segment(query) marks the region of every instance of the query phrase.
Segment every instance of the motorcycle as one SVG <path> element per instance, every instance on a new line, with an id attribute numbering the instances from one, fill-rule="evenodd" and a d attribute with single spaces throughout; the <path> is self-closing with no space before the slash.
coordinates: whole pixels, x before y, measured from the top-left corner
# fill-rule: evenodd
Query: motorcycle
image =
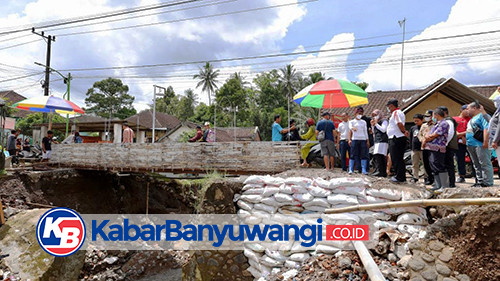
<path id="1" fill-rule="evenodd" d="M 309 154 L 306 158 L 308 164 L 309 162 L 310 164 L 315 163 L 322 167 L 325 167 L 324 161 L 322 156 L 321 155 L 321 146 L 319 143 L 311 147 Z M 334 166 L 337 167 L 341 167 L 341 163 L 340 154 L 337 148 L 335 148 L 334 157 L 335 157 L 335 161 Z"/>

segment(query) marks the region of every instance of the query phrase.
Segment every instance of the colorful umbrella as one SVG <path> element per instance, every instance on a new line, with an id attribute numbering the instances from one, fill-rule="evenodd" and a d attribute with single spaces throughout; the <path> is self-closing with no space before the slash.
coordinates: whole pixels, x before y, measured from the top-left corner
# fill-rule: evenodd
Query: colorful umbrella
<path id="1" fill-rule="evenodd" d="M 72 102 L 58 97 L 50 96 L 39 96 L 24 100 L 14 104 L 12 107 L 20 109 L 25 110 L 48 113 L 53 112 L 63 114 L 85 114 L 84 110 Z"/>
<path id="2" fill-rule="evenodd" d="M 351 82 L 340 80 L 322 80 L 305 88 L 293 97 L 294 101 L 301 106 L 317 108 L 339 108 L 354 107 L 360 105 L 367 104 L 368 102 L 367 93 L 358 86 Z"/>
<path id="3" fill-rule="evenodd" d="M 495 100 L 496 97 L 500 95 L 500 87 L 498 87 L 495 92 L 491 95 L 489 99 L 491 100 Z"/>

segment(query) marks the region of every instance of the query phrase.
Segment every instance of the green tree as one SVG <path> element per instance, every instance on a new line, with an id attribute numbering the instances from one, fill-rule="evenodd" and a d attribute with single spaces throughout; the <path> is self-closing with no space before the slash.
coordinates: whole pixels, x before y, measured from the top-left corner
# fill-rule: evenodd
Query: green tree
<path id="1" fill-rule="evenodd" d="M 180 99 L 178 109 L 178 118 L 183 121 L 187 120 L 192 117 L 194 116 L 196 104 L 197 103 L 196 99 L 196 95 L 193 91 L 192 89 L 189 89 L 185 91 L 185 95 Z"/>
<path id="2" fill-rule="evenodd" d="M 260 110 L 270 112 L 275 108 L 286 105 L 286 96 L 283 95 L 282 86 L 279 82 L 279 75 L 277 70 L 272 70 L 272 71 L 260 73 L 253 81 L 256 86 L 256 101 L 260 109 Z"/>
<path id="3" fill-rule="evenodd" d="M 199 69 L 199 74 L 194 75 L 192 79 L 199 79 L 199 81 L 196 87 L 197 88 L 202 87 L 202 91 L 207 93 L 208 95 L 209 101 L 209 105 L 211 105 L 211 99 L 212 95 L 215 91 L 217 88 L 217 82 L 218 84 L 217 78 L 219 74 L 219 70 L 214 70 L 212 65 L 208 62 L 207 62 L 204 67 Z"/>
<path id="4" fill-rule="evenodd" d="M 180 102 L 179 98 L 176 94 L 172 86 L 168 86 L 163 97 L 156 98 L 156 111 L 159 112 L 164 113 L 178 117 L 179 113 L 179 106 Z M 153 108 L 153 104 L 150 105 L 151 111 Z"/>
<path id="5" fill-rule="evenodd" d="M 353 83 L 360 87 L 361 89 L 366 90 L 366 89 L 369 85 L 369 83 L 365 82 L 351 82 Z"/>
<path id="6" fill-rule="evenodd" d="M 326 79 L 323 74 L 324 73 L 319 72 L 315 72 L 310 74 L 309 75 L 309 79 L 311 83 L 311 84 L 316 83 L 318 82 Z"/>
<path id="7" fill-rule="evenodd" d="M 243 126 L 250 125 L 248 118 L 249 116 L 249 105 L 251 100 L 253 100 L 253 92 L 251 88 L 245 87 L 240 76 L 236 75 L 232 75 L 220 89 L 216 93 L 216 99 L 217 111 L 223 113 L 221 126 L 233 126 L 234 122 L 234 114 L 236 109 L 236 126 Z"/>
<path id="8" fill-rule="evenodd" d="M 133 106 L 134 97 L 128 94 L 129 89 L 127 85 L 124 85 L 120 79 L 108 78 L 107 79 L 100 81 L 94 83 L 92 88 L 88 89 L 86 94 L 87 96 L 85 100 L 87 113 L 94 113 L 102 117 L 109 118 L 117 117 L 123 119 L 125 119 L 137 113 Z"/>
<path id="9" fill-rule="evenodd" d="M 16 123 L 16 129 L 20 129 L 22 134 L 25 135 L 31 136 L 33 133 L 33 126 L 37 124 L 41 124 L 44 123 L 43 118 L 43 114 L 41 113 L 31 113 L 26 116 L 17 120 Z M 54 123 L 65 123 L 66 119 L 58 114 L 54 114 L 51 116 L 53 124 Z M 56 136 L 61 137 L 59 136 L 64 136 L 64 134 L 55 130 L 53 130 Z"/>

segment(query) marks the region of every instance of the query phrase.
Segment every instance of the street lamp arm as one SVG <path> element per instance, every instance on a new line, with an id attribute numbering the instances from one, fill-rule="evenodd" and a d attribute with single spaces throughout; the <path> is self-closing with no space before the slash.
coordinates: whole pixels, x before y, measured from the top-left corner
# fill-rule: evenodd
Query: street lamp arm
<path id="1" fill-rule="evenodd" d="M 68 77 L 66 77 L 61 73 L 57 70 L 51 67 L 48 67 L 50 70 L 55 72 L 60 75 L 63 79 L 68 79 Z M 35 64 L 43 67 L 47 67 L 46 65 L 36 62 L 33 63 Z"/>

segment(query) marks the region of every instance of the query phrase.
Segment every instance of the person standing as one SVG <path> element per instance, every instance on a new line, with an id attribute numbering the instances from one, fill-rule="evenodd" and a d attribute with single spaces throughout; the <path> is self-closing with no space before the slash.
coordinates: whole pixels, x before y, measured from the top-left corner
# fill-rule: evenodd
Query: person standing
<path id="1" fill-rule="evenodd" d="M 457 125 L 456 121 L 451 117 L 450 118 L 448 108 L 444 106 L 438 107 L 441 108 L 445 114 L 445 121 L 449 124 L 449 129 L 447 139 L 447 145 L 445 159 L 445 163 L 447 171 L 449 175 L 449 187 L 456 187 L 455 182 L 455 168 L 454 155 L 456 150 L 458 150 L 458 146 L 456 129 Z"/>
<path id="2" fill-rule="evenodd" d="M 203 134 L 203 142 L 215 142 L 215 134 L 214 130 L 211 129 L 210 122 L 205 122 L 204 124 L 205 130 Z"/>
<path id="3" fill-rule="evenodd" d="M 445 113 L 443 109 L 438 107 L 434 112 L 434 121 L 436 124 L 429 133 L 426 134 L 424 142 L 422 144 L 426 149 L 430 151 L 430 163 L 432 171 L 434 175 L 435 185 L 431 190 L 438 191 L 442 191 L 442 188 L 449 187 L 449 177 L 447 172 L 445 163 L 446 145 L 448 137 L 449 125 L 445 118 Z"/>
<path id="4" fill-rule="evenodd" d="M 406 169 L 404 161 L 404 154 L 406 147 L 405 126 L 405 116 L 403 112 L 399 109 L 398 104 L 398 100 L 392 99 L 386 104 L 391 114 L 388 126 L 387 133 L 389 140 L 389 147 L 392 163 L 394 167 L 396 172 L 395 176 L 391 178 L 391 182 L 402 183 L 406 181 Z"/>
<path id="5" fill-rule="evenodd" d="M 420 131 L 423 124 L 424 118 L 423 114 L 415 114 L 413 118 L 415 125 L 410 128 L 410 134 L 409 132 L 410 142 L 411 154 L 412 164 L 413 182 L 418 182 L 420 173 L 420 166 L 423 162 L 422 143 L 418 137 Z M 428 178 L 427 172 L 425 173 L 423 178 Z"/>
<path id="6" fill-rule="evenodd" d="M 51 130 L 47 131 L 47 136 L 42 139 L 42 161 L 48 161 L 51 157 L 51 144 L 54 143 L 58 144 L 56 143 L 58 142 L 53 139 L 53 133 Z"/>
<path id="7" fill-rule="evenodd" d="M 74 138 L 73 142 L 76 143 L 83 143 L 83 140 L 79 133 L 80 132 L 75 132 L 74 137 Z"/>
<path id="8" fill-rule="evenodd" d="M 279 115 L 275 115 L 274 118 L 274 122 L 272 126 L 272 140 L 273 142 L 277 142 L 282 141 L 283 138 L 283 134 L 285 134 L 289 132 L 291 130 L 296 128 L 293 126 L 289 129 L 283 129 L 280 124 L 281 120 L 281 116 Z"/>
<path id="9" fill-rule="evenodd" d="M 427 110 L 425 114 L 424 115 L 424 120 L 425 122 L 421 127 L 418 134 L 418 138 L 421 143 L 424 141 L 425 137 L 426 134 L 430 132 L 435 125 L 432 118 L 433 114 L 433 110 Z M 434 178 L 430 164 L 429 159 L 430 155 L 430 151 L 425 149 L 422 145 L 422 155 L 425 172 L 427 176 L 428 177 L 424 179 L 424 184 L 427 185 L 432 185 L 434 182 Z"/>
<path id="10" fill-rule="evenodd" d="M 347 154 L 350 150 L 349 141 L 349 132 L 350 134 L 349 125 L 349 117 L 347 113 L 343 113 L 341 116 L 342 123 L 339 123 L 338 130 L 339 137 L 337 139 L 337 144 L 339 148 L 341 160 L 341 166 L 343 171 L 347 172 L 347 164 L 346 166 L 347 158 Z M 348 157 L 351 157 L 350 153 Z"/>
<path id="11" fill-rule="evenodd" d="M 367 151 L 370 146 L 368 134 L 367 124 L 362 118 L 361 120 L 362 115 L 358 114 L 353 120 L 349 121 L 349 144 L 351 148 L 349 166 L 349 173 L 352 174 L 354 170 L 354 165 L 362 168 L 362 173 L 366 175 L 368 172 L 368 162 L 369 160 Z"/>
<path id="12" fill-rule="evenodd" d="M 315 121 L 313 118 L 309 118 L 306 122 L 306 126 L 308 129 L 306 133 L 300 136 L 300 138 L 308 142 L 308 143 L 304 144 L 301 149 L 301 156 L 303 160 L 302 167 L 309 167 L 312 165 L 311 164 L 307 162 L 307 157 L 310 151 L 311 147 L 315 145 L 317 140 L 316 141 L 315 126 Z"/>
<path id="13" fill-rule="evenodd" d="M 11 164 L 18 164 L 17 155 L 17 150 L 16 146 L 17 142 L 17 139 L 19 135 L 19 131 L 13 130 L 11 130 L 11 133 L 8 138 L 7 145 L 7 150 L 12 158 Z"/>
<path id="14" fill-rule="evenodd" d="M 325 166 L 325 170 L 329 171 L 334 169 L 335 159 L 334 160 L 335 150 L 335 146 L 334 137 L 336 133 L 334 123 L 330 119 L 330 113 L 324 112 L 322 115 L 323 119 L 318 122 L 316 126 L 316 136 L 320 143 L 321 149 L 321 153 L 324 159 Z M 323 132 L 325 138 L 318 137 L 320 132 Z"/>
<path id="15" fill-rule="evenodd" d="M 497 109 L 490 120 L 489 127 L 489 146 L 496 151 L 497 159 L 499 166 L 500 168 L 500 145 L 499 147 L 500 141 L 500 96 L 498 96 L 494 99 L 494 103 Z"/>
<path id="16" fill-rule="evenodd" d="M 374 149 L 373 153 L 374 161 L 374 171 L 373 176 L 382 177 L 387 177 L 386 169 L 387 167 L 387 163 L 386 159 L 388 150 L 388 137 L 386 133 L 387 132 L 388 122 L 384 117 L 380 110 L 377 109 L 372 112 L 371 126 L 374 137 Z"/>
<path id="17" fill-rule="evenodd" d="M 122 143 L 133 143 L 133 140 L 135 136 L 134 131 L 129 127 L 127 122 L 125 122 L 122 124 L 123 134 L 123 139 Z"/>
<path id="18" fill-rule="evenodd" d="M 466 133 L 467 125 L 470 119 L 467 109 L 467 105 L 463 105 L 461 108 L 460 115 L 453 117 L 457 124 L 457 138 L 458 148 L 455 152 L 456 159 L 458 168 L 458 177 L 456 180 L 457 183 L 465 183 L 466 169 L 465 159 L 467 150 L 466 139 Z"/>
<path id="19" fill-rule="evenodd" d="M 471 116 L 473 116 L 467 125 L 466 136 L 467 149 L 471 158 L 476 174 L 477 182 L 472 186 L 477 187 L 481 186 L 485 187 L 493 185 L 493 169 L 491 161 L 491 154 L 488 148 L 489 133 L 488 132 L 489 124 L 481 111 L 481 107 L 478 102 L 474 102 L 468 105 L 467 110 Z"/>

